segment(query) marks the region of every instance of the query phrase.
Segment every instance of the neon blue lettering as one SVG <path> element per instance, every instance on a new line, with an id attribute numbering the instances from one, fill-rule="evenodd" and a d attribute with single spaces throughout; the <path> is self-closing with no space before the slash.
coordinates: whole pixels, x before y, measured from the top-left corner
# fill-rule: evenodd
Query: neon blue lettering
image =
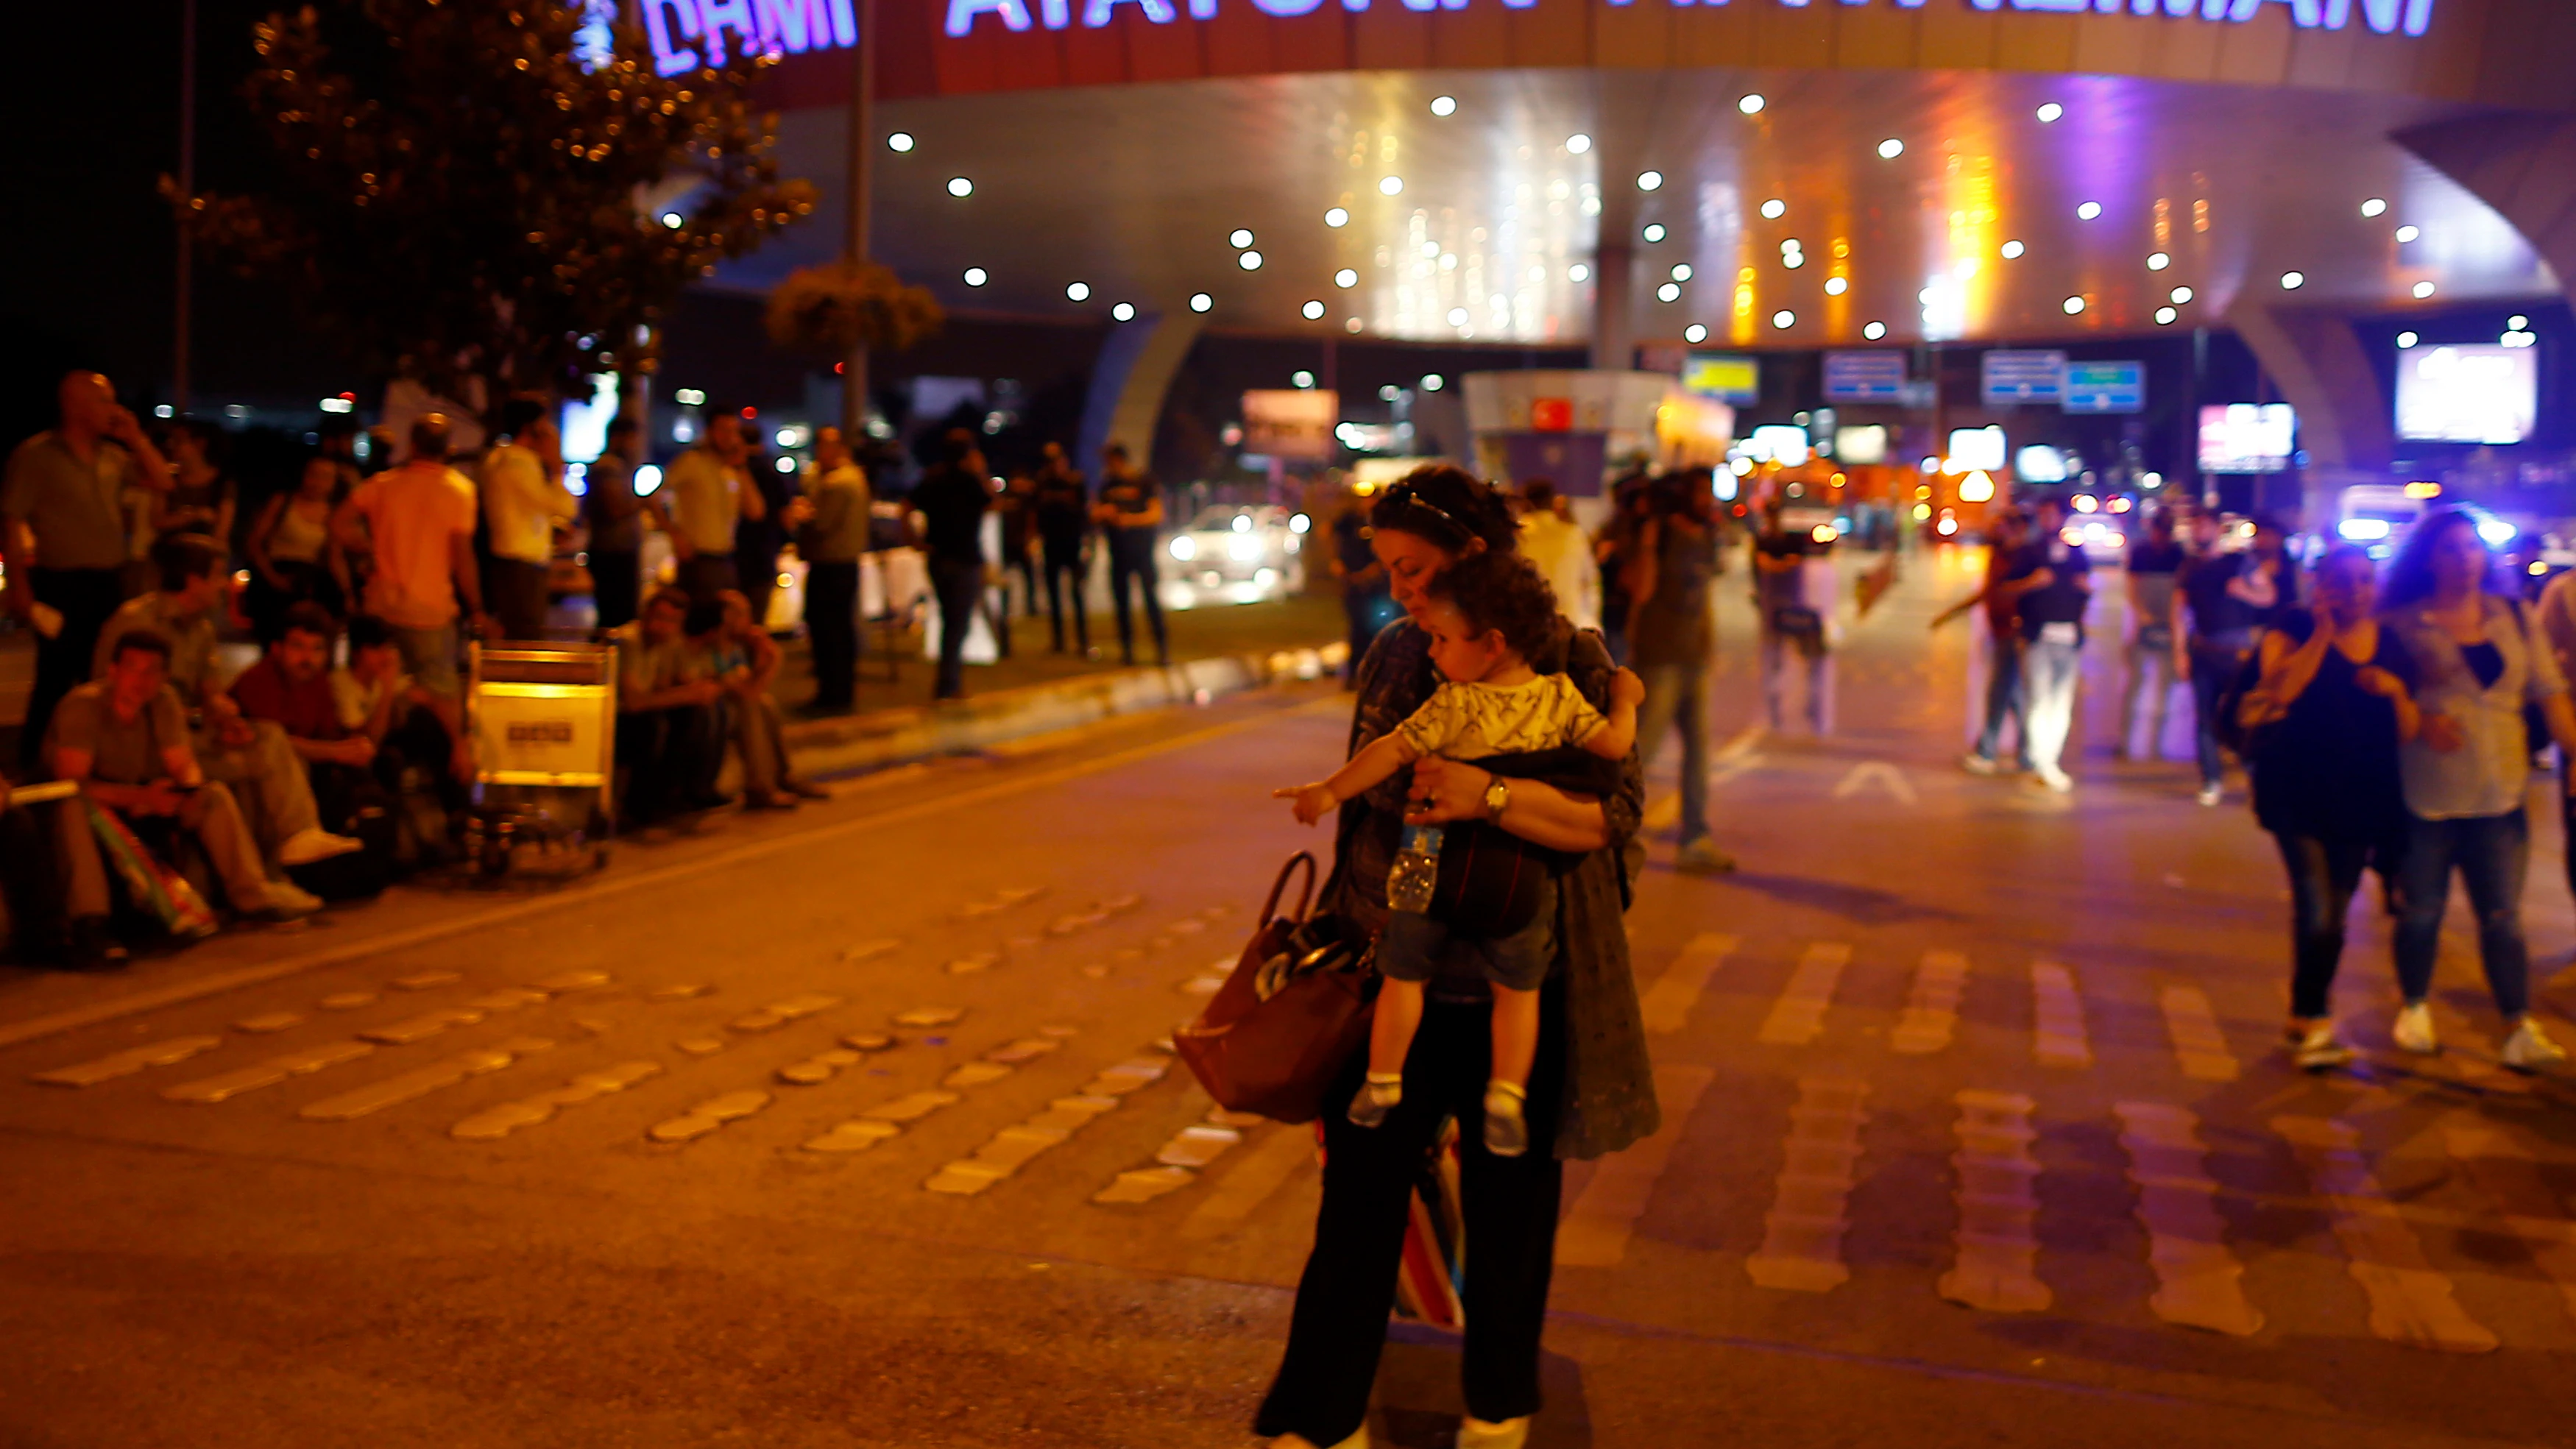
<path id="1" fill-rule="evenodd" d="M 2241 23 L 2253 20 L 2266 2 L 2288 4 L 2291 8 L 2293 23 L 2300 28 L 2317 28 L 2323 23 L 2319 0 L 2235 0 L 2228 18 Z"/>
<path id="2" fill-rule="evenodd" d="M 752 0 L 764 50 L 801 54 L 810 49 L 831 48 L 835 21 L 827 0 Z M 845 17 L 849 8 L 844 0 L 841 9 Z"/>
<path id="3" fill-rule="evenodd" d="M 2081 12 L 2088 8 L 2090 0 L 2012 0 L 2015 10 L 2030 11 Z"/>
<path id="4" fill-rule="evenodd" d="M 1322 0 L 1253 0 L 1255 7 L 1264 13 L 1278 18 L 1292 18 L 1310 13 L 1321 6 Z"/>
<path id="5" fill-rule="evenodd" d="M 643 7 L 646 30 L 655 58 L 656 73 L 667 78 L 700 68 L 698 51 L 678 44 L 671 33 L 670 21 L 676 17 L 680 38 L 695 39 L 700 35 L 700 29 L 695 7 L 689 0 L 646 0 Z"/>
<path id="6" fill-rule="evenodd" d="M 753 13 L 751 0 L 698 0 L 700 26 L 709 65 L 720 66 L 728 62 L 723 31 L 732 30 L 737 40 L 736 55 L 745 60 L 768 49 L 761 34 L 759 21 Z"/>
<path id="7" fill-rule="evenodd" d="M 1063 30 L 1072 23 L 1069 0 L 1040 0 L 1040 21 L 1049 30 Z"/>
<path id="8" fill-rule="evenodd" d="M 1089 28 L 1100 28 L 1109 25 L 1116 4 L 1133 3 L 1142 10 L 1149 22 L 1157 24 L 1169 24 L 1177 18 L 1168 0 L 1087 0 L 1084 15 L 1084 25 Z"/>
<path id="9" fill-rule="evenodd" d="M 1023 0 L 949 0 L 944 29 L 951 38 L 969 35 L 975 16 L 989 12 L 999 16 L 1006 29 L 1015 32 L 1022 32 L 1031 28 L 1033 22 Z"/>
<path id="10" fill-rule="evenodd" d="M 1215 18 L 1217 12 L 1216 0 L 1188 0 L 1188 12 L 1193 19 L 1204 20 Z"/>

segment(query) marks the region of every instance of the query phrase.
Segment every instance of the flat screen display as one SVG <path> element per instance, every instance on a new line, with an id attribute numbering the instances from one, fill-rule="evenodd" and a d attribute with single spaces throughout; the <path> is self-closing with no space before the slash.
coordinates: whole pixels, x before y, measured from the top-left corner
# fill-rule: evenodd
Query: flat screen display
<path id="1" fill-rule="evenodd" d="M 1885 463 L 1889 450 L 1888 429 L 1882 425 L 1840 427 L 1835 433 L 1835 455 L 1843 463 L 1858 465 L 1873 465 Z"/>
<path id="2" fill-rule="evenodd" d="M 1765 425 L 1754 428 L 1747 442 L 1747 453 L 1757 461 L 1767 461 L 1786 466 L 1795 466 L 1807 462 L 1810 451 L 1810 441 L 1805 428 L 1789 425 Z"/>
<path id="3" fill-rule="evenodd" d="M 2007 456 L 2006 435 L 2000 426 L 1990 426 L 1985 428 L 1952 430 L 1949 439 L 1948 470 L 1954 473 L 1963 473 L 1974 470 L 1999 471 L 2005 467 Z"/>
<path id="4" fill-rule="evenodd" d="M 1684 390 L 1732 404 L 1749 405 L 1760 401 L 1759 361 L 1751 356 L 1693 352 L 1686 357 L 1681 377 Z"/>
<path id="5" fill-rule="evenodd" d="M 2296 416 L 2290 404 L 2238 404 L 2203 406 L 2200 417 L 2198 456 L 2200 470 L 2207 472 L 2246 474 L 2286 471 L 2295 452 Z"/>
<path id="6" fill-rule="evenodd" d="M 2407 440 L 2500 445 L 2518 443 L 2531 436 L 2537 413 L 2537 353 L 2530 349 L 2481 344 L 2421 346 L 2399 352 L 2396 387 L 2396 433 Z"/>

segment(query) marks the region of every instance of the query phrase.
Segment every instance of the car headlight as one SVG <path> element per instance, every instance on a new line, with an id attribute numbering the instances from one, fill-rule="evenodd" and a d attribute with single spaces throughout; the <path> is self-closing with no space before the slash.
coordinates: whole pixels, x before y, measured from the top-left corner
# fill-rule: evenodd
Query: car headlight
<path id="1" fill-rule="evenodd" d="M 1197 551 L 1194 539 L 1186 535 L 1173 537 L 1169 546 L 1170 555 L 1178 560 L 1187 561 L 1194 558 Z"/>
<path id="2" fill-rule="evenodd" d="M 1266 553 L 1266 541 L 1257 536 L 1249 533 L 1236 533 L 1228 538 L 1227 553 L 1231 561 L 1250 562 L 1260 559 Z"/>

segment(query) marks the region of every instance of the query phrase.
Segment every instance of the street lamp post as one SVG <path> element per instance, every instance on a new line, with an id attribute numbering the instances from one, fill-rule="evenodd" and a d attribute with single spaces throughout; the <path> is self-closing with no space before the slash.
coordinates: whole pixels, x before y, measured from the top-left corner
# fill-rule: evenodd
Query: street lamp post
<path id="1" fill-rule="evenodd" d="M 848 195 L 844 255 L 854 272 L 869 259 L 870 173 L 873 156 L 874 26 L 877 0 L 859 0 L 859 43 L 854 50 L 853 88 L 848 113 Z M 855 345 L 844 362 L 843 423 L 845 435 L 856 448 L 864 437 L 869 393 L 868 349 L 864 340 Z"/>
<path id="2" fill-rule="evenodd" d="M 184 416 L 189 410 L 191 355 L 194 124 L 195 120 L 197 0 L 183 0 L 180 43 L 182 70 L 179 92 L 180 115 L 175 248 L 173 360 L 171 406 L 175 416 Z"/>

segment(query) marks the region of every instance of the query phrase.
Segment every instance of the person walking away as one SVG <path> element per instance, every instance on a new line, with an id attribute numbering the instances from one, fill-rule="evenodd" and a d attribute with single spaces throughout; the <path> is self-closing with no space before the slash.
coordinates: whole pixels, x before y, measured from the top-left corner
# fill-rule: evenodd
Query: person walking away
<path id="1" fill-rule="evenodd" d="M 797 534 L 797 549 L 807 565 L 805 613 L 816 691 L 805 712 L 815 715 L 840 715 L 853 709 L 861 638 L 858 619 L 861 561 L 871 542 L 872 496 L 867 477 L 852 456 L 839 427 L 818 427 L 804 492 L 812 510 Z"/>
<path id="2" fill-rule="evenodd" d="M 2016 509 L 2003 509 L 1990 516 L 1984 581 L 1979 590 L 1933 617 L 1934 630 L 1971 609 L 1980 610 L 1987 628 L 1988 656 L 1983 722 L 1974 745 L 1960 763 L 1970 773 L 1985 776 L 1997 775 L 2004 730 L 2009 723 L 2015 732 L 2016 769 L 2026 772 L 2030 769 L 2028 727 L 2021 709 L 2021 645 L 2018 618 L 2019 581 L 2012 573 L 2028 535 L 2028 520 Z"/>
<path id="3" fill-rule="evenodd" d="M 2222 699 L 2234 685 L 2261 632 L 2278 610 L 2296 602 L 2297 584 L 2277 521 L 2255 518 L 2251 546 L 2243 552 L 2226 551 L 2218 519 L 2204 510 L 2194 518 L 2193 551 L 2176 577 L 2182 619 L 2176 629 L 2178 671 L 2187 672 L 2194 692 L 2200 804 L 2214 807 L 2223 799 L 2225 763 L 2217 714 Z"/>
<path id="4" fill-rule="evenodd" d="M 1701 469 L 1661 478 L 1648 485 L 1621 580 L 1632 606 L 1628 622 L 1628 662 L 1645 682 L 1646 696 L 1640 715 L 1638 753 L 1642 768 L 1651 769 L 1667 735 L 1679 734 L 1681 752 L 1679 869 L 1698 872 L 1731 873 L 1737 862 L 1713 842 L 1707 808 L 1709 676 L 1717 650 L 1711 592 L 1718 547 L 1709 475 Z"/>
<path id="5" fill-rule="evenodd" d="M 1065 652 L 1067 614 L 1069 610 L 1076 650 L 1085 658 L 1092 657 L 1087 620 L 1088 581 L 1090 574 L 1091 503 L 1085 477 L 1071 465 L 1060 443 L 1046 443 L 1031 502 L 1034 527 L 1041 553 L 1053 652 Z"/>
<path id="6" fill-rule="evenodd" d="M 991 504 L 991 493 L 971 437 L 961 433 L 943 440 L 943 463 L 926 473 L 911 493 L 910 506 L 922 519 L 920 530 L 934 594 L 938 602 L 941 632 L 934 701 L 963 699 L 963 653 L 988 570 L 981 543 L 982 521 Z"/>
<path id="7" fill-rule="evenodd" d="M 2331 990 L 2345 943 L 2345 921 L 2363 871 L 2374 859 L 2386 873 L 2401 859 L 2408 825 L 2398 765 L 2400 746 L 2417 738 L 2422 720 L 2413 695 L 2417 671 L 2397 628 L 2383 626 L 2376 615 L 2375 565 L 2364 549 L 2346 543 L 2329 551 L 2318 566 L 2313 608 L 2289 611 L 2260 639 L 2261 676 L 2241 702 L 2239 725 L 2248 740 L 2255 813 L 2279 848 L 2291 886 L 2293 977 L 2287 1047 L 2299 1068 L 2317 1070 L 2343 1065 L 2353 1057 L 2332 1020 Z"/>
<path id="8" fill-rule="evenodd" d="M 1108 547 L 1110 579 L 1123 663 L 1132 667 L 1136 661 L 1129 603 L 1131 585 L 1141 596 L 1141 607 L 1154 640 L 1157 666 L 1169 666 L 1170 660 L 1164 620 L 1158 596 L 1159 572 L 1157 544 L 1166 513 L 1158 482 L 1135 466 L 1126 445 L 1113 442 L 1103 449 L 1103 477 L 1094 513 Z"/>
<path id="9" fill-rule="evenodd" d="M 2017 603 L 2022 643 L 2022 706 L 2035 779 L 2049 790 L 2066 794 L 2074 785 L 2062 762 L 2073 731 L 2085 629 L 2084 618 L 2091 601 L 2090 564 L 2081 547 L 2066 538 L 2064 504 L 2049 498 L 2038 505 L 2031 540 L 2023 545 L 2015 573 L 2023 588 Z"/>
<path id="10" fill-rule="evenodd" d="M 2477 919 L 2480 956 L 2498 1012 L 2510 1029 L 2500 1054 L 2506 1065 L 2523 1070 L 2558 1063 L 2566 1056 L 2529 1015 L 2529 965 L 2521 906 L 2530 851 L 2526 793 L 2532 749 L 2525 722 L 2525 706 L 2538 706 L 2561 753 L 2576 754 L 2576 718 L 2556 658 L 2498 572 L 2478 528 L 2482 514 L 2453 505 L 2430 512 L 2415 525 L 2388 568 L 2386 619 L 2418 666 L 2423 723 L 2417 739 L 2400 747 L 2401 780 L 2410 823 L 2396 881 L 2395 964 L 2404 1001 L 2390 1035 L 2400 1049 L 2424 1055 L 2439 1049 L 2427 1003 L 2453 871 L 2462 877 Z"/>
<path id="11" fill-rule="evenodd" d="M 504 422 L 508 436 L 485 455 L 480 491 L 489 528 L 490 556 L 485 595 L 504 639 L 530 641 L 543 639 L 549 601 L 549 581 L 556 528 L 569 525 L 578 514 L 578 502 L 564 485 L 559 432 L 540 401 L 524 399 L 512 402 Z"/>
<path id="12" fill-rule="evenodd" d="M 365 592 L 366 610 L 389 628 L 408 670 L 424 687 L 451 698 L 460 698 L 457 664 L 460 622 L 479 625 L 484 615 L 474 545 L 477 499 L 474 485 L 447 465 L 452 423 L 445 414 L 427 413 L 413 422 L 407 461 L 361 482 L 334 515 L 333 534 L 345 552 L 366 554 L 372 565 Z"/>
<path id="13" fill-rule="evenodd" d="M 2125 569 L 2127 611 L 2124 685 L 2116 759 L 2161 758 L 2177 654 L 2175 628 L 2177 579 L 2185 558 L 2171 509 L 2158 509 L 2148 520 L 2146 536 L 2128 547 Z M 2145 742 L 2142 753 L 2136 743 L 2143 724 Z"/>
<path id="14" fill-rule="evenodd" d="M 264 505 L 250 527 L 246 550 L 252 568 L 248 610 L 262 648 L 277 641 L 287 611 L 296 603 L 313 602 L 336 616 L 346 608 L 350 583 L 346 559 L 331 534 L 332 494 L 339 480 L 337 465 L 318 452 L 304 459 L 294 490 L 272 496 Z"/>
<path id="15" fill-rule="evenodd" d="M 1751 550 L 1765 702 L 1769 727 L 1776 731 L 1785 727 L 1788 663 L 1792 651 L 1805 663 L 1807 708 L 1811 731 L 1820 739 L 1832 733 L 1833 673 L 1830 652 L 1830 600 L 1835 596 L 1826 552 L 1832 545 L 1784 524 L 1782 506 L 1777 499 L 1768 504 Z M 1819 569 L 1826 570 L 1825 587 L 1817 588 Z"/>
<path id="16" fill-rule="evenodd" d="M 1614 1153 L 1654 1132 L 1660 1121 L 1622 920 L 1627 882 L 1620 862 L 1643 814 L 1643 778 L 1632 754 L 1611 795 L 1570 794 L 1542 779 L 1502 779 L 1474 764 L 1433 757 L 1341 805 L 1324 903 L 1358 940 L 1377 935 L 1390 915 L 1385 886 L 1407 824 L 1480 819 L 1527 844 L 1565 853 L 1571 862 L 1556 878 L 1555 949 L 1539 999 L 1539 1032 L 1524 1114 L 1533 1151 L 1503 1158 L 1485 1148 L 1481 1115 L 1490 1071 L 1491 989 L 1471 962 L 1449 952 L 1427 988 L 1400 1102 L 1374 1130 L 1350 1123 L 1346 1109 L 1363 1084 L 1367 1053 L 1354 1050 L 1325 1097 L 1321 1119 L 1325 1151 L 1313 1249 L 1299 1281 L 1285 1352 L 1253 1427 L 1287 1449 L 1367 1443 L 1362 1428 L 1385 1338 L 1416 1187 L 1445 1120 L 1456 1119 L 1466 1250 L 1462 1444 L 1492 1449 L 1523 1443 L 1540 1404 L 1539 1363 L 1566 1162 Z M 1455 467 L 1429 466 L 1389 489 L 1372 510 L 1372 541 L 1398 604 L 1416 618 L 1380 633 L 1362 667 L 1349 748 L 1389 734 L 1431 698 L 1441 680 L 1418 614 L 1438 573 L 1477 553 L 1513 551 L 1517 530 L 1495 492 Z M 1594 709 L 1608 707 L 1614 668 L 1597 637 L 1562 627 L 1539 673 L 1567 675 Z"/>
<path id="17" fill-rule="evenodd" d="M 666 470 L 664 486 L 646 501 L 657 525 L 670 537 L 678 568 L 680 586 L 694 599 L 711 598 L 726 589 L 739 588 L 735 557 L 736 533 L 741 520 L 761 517 L 766 501 L 750 481 L 744 464 L 748 454 L 740 416 L 719 410 L 708 417 L 699 443 L 681 453 Z"/>
<path id="18" fill-rule="evenodd" d="M 645 501 L 635 493 L 634 470 L 643 459 L 638 422 L 623 413 L 609 423 L 603 453 L 586 467 L 582 512 L 587 528 L 587 570 L 592 580 L 597 629 L 604 632 L 623 626 L 635 617 L 640 597 Z"/>
<path id="19" fill-rule="evenodd" d="M 170 467 L 99 372 L 75 371 L 64 376 L 57 389 L 58 425 L 17 445 L 0 477 L 0 570 L 6 570 L 6 590 L 0 599 L 13 619 L 36 638 L 35 674 L 21 730 L 22 760 L 32 769 L 39 764 L 50 716 L 61 699 L 88 677 L 102 627 L 124 600 L 123 572 L 129 552 L 121 497 L 129 486 L 160 494 L 173 486 Z"/>
<path id="20" fill-rule="evenodd" d="M 229 549 L 234 541 L 238 491 L 236 482 L 221 462 L 222 434 L 210 425 L 190 420 L 179 422 L 171 431 L 169 456 L 174 480 L 171 490 L 154 495 L 153 530 L 155 538 L 175 533 L 193 533 L 215 538 Z"/>
<path id="21" fill-rule="evenodd" d="M 1395 612 L 1388 595 L 1387 574 L 1372 550 L 1368 505 L 1354 494 L 1335 518 L 1332 530 L 1334 551 L 1330 561 L 1334 576 L 1340 581 L 1346 620 L 1346 658 L 1342 673 L 1344 690 L 1355 690 L 1359 667 L 1376 635 L 1391 621 Z"/>
<path id="22" fill-rule="evenodd" d="M 1530 559 L 1550 585 L 1562 613 L 1577 629 L 1601 629 L 1600 571 L 1587 536 L 1550 480 L 1534 479 L 1523 485 L 1518 529 L 1521 554 Z"/>

